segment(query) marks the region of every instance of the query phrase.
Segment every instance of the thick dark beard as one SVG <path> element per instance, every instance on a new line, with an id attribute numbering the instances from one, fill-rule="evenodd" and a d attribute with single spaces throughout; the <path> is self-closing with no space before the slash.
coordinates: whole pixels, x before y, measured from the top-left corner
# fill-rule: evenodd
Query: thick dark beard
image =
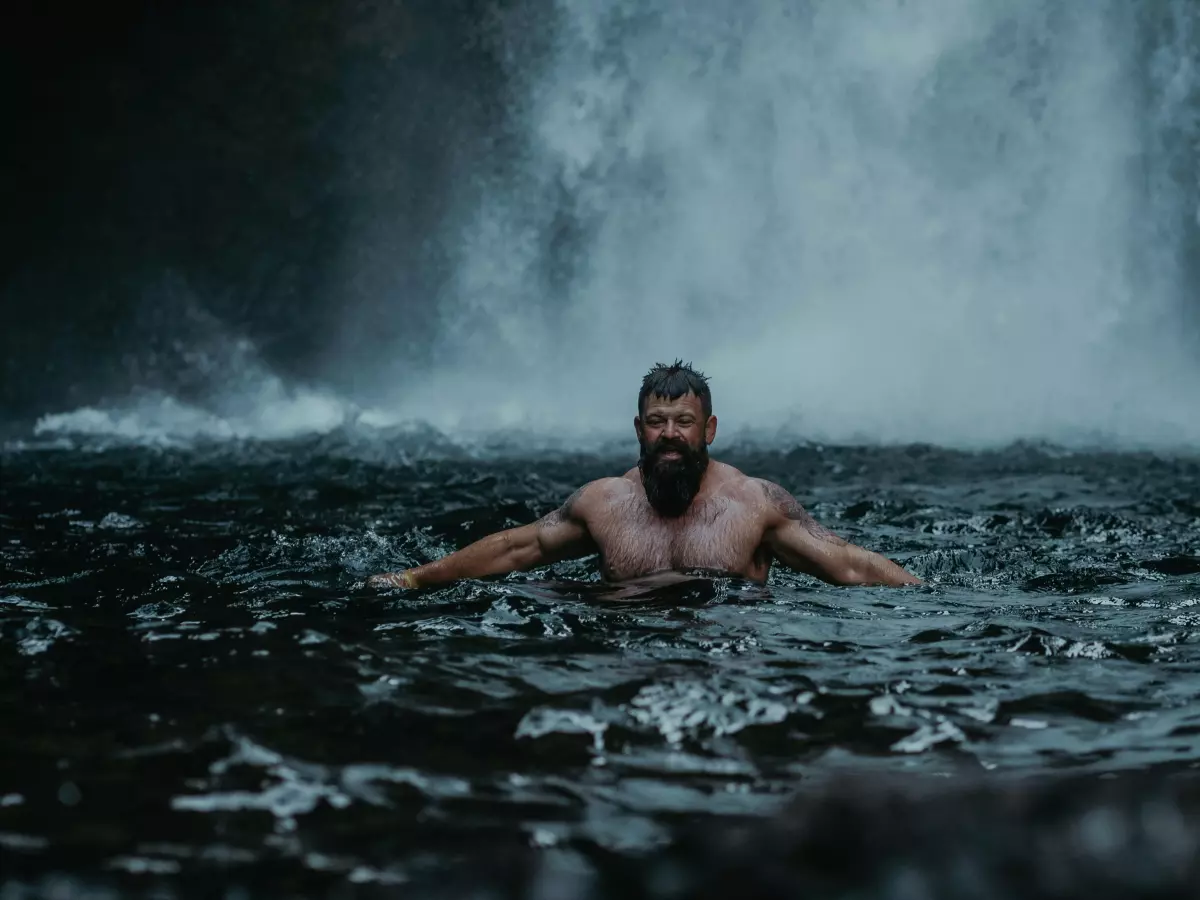
<path id="1" fill-rule="evenodd" d="M 674 518 L 681 516 L 689 507 L 698 492 L 709 461 L 707 446 L 703 444 L 698 448 L 694 448 L 681 441 L 662 440 L 649 447 L 643 442 L 638 464 L 647 498 L 652 508 L 663 516 Z M 677 460 L 663 460 L 660 455 L 667 450 L 676 450 L 682 455 Z"/>

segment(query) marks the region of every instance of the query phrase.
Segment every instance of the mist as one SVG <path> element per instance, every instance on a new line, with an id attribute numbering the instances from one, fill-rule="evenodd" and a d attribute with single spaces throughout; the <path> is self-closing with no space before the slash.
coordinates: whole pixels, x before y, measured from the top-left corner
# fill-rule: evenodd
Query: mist
<path id="1" fill-rule="evenodd" d="M 1194 441 L 1195 343 L 1185 331 L 1177 197 L 1146 188 L 1146 171 L 1162 161 L 1154 127 L 1170 110 L 1145 108 L 1133 5 L 1012 0 L 1008 2 L 607 4 L 559 2 L 549 48 L 538 62 L 514 48 L 523 93 L 512 99 L 526 151 L 516 166 L 484 184 L 461 225 L 454 289 L 442 306 L 435 367 L 395 393 L 397 409 L 451 428 L 483 419 L 558 431 L 612 420 L 626 428 L 640 376 L 654 361 L 688 358 L 711 376 L 717 413 L 728 426 L 771 434 L 783 430 L 824 439 L 990 443 L 1022 438 Z M 1191 61 L 1180 58 L 1168 77 L 1190 78 Z M 506 24 L 517 43 L 529 24 L 515 17 Z"/>
<path id="2" fill-rule="evenodd" d="M 1186 2 L 1067 2 L 1060 0 L 705 2 L 559 0 L 556 4 L 518 4 L 491 12 L 482 31 L 505 71 L 497 133 L 455 147 L 436 223 L 420 239 L 435 246 L 448 274 L 437 285 L 413 276 L 413 224 L 383 208 L 349 224 L 325 291 L 341 312 L 322 365 L 291 397 L 265 363 L 248 363 L 271 387 L 252 391 L 243 377 L 214 387 L 218 408 L 241 396 L 236 427 L 213 425 L 205 433 L 248 435 L 282 403 L 289 434 L 304 432 L 305 398 L 320 395 L 311 429 L 420 423 L 463 436 L 502 429 L 562 437 L 627 432 L 641 376 L 653 363 L 682 357 L 707 372 L 724 436 L 983 446 L 1022 440 L 1193 447 L 1200 439 L 1200 371 L 1189 248 L 1196 224 L 1195 14 Z M 382 184 L 411 163 L 387 151 L 385 124 L 342 135 L 343 158 Z M 366 123 L 387 104 L 375 96 L 346 99 L 345 120 Z M 144 399 L 120 427 L 134 433 L 142 417 L 185 415 Z M 73 413 L 41 421 L 43 432 L 81 427 L 85 420 Z M 118 414 L 81 410 L 94 431 Z M 368 338 L 379 322 L 390 322 L 391 344 Z M 402 334 L 419 306 L 420 334 Z"/>

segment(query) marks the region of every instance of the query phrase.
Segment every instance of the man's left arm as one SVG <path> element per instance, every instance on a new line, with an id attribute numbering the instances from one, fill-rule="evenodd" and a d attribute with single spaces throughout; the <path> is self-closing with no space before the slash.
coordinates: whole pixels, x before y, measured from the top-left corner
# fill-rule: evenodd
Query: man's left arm
<path id="1" fill-rule="evenodd" d="M 895 563 L 879 554 L 847 542 L 819 524 L 790 493 L 778 485 L 765 481 L 760 481 L 767 503 L 767 519 L 763 539 L 777 558 L 786 565 L 830 583 L 842 585 L 879 585 L 896 586 L 920 584 L 920 580 Z"/>

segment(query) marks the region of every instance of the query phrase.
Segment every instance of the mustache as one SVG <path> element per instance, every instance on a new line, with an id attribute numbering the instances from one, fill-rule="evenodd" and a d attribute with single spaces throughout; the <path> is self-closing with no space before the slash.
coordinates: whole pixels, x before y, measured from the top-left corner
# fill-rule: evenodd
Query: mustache
<path id="1" fill-rule="evenodd" d="M 669 450 L 673 450 L 685 454 L 694 453 L 698 452 L 698 448 L 694 448 L 684 441 L 677 439 L 660 439 L 646 449 L 649 454 L 658 454 Z"/>
<path id="2" fill-rule="evenodd" d="M 692 452 L 693 448 L 686 444 L 675 442 L 659 442 L 652 448 L 652 452 L 659 453 L 670 451 L 676 451 L 682 453 Z"/>

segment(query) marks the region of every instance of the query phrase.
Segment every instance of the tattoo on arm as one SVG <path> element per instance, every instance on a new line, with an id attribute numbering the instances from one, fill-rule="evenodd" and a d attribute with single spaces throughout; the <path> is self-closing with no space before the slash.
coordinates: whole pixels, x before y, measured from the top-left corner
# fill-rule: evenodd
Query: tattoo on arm
<path id="1" fill-rule="evenodd" d="M 562 506 L 552 511 L 541 518 L 538 523 L 541 527 L 552 527 L 567 521 L 572 517 L 575 507 L 585 488 L 580 487 L 566 500 Z"/>
<path id="2" fill-rule="evenodd" d="M 816 538 L 834 543 L 844 544 L 845 541 L 817 522 L 791 494 L 779 485 L 764 480 L 760 483 L 769 502 L 782 514 L 787 518 L 797 522 Z"/>

